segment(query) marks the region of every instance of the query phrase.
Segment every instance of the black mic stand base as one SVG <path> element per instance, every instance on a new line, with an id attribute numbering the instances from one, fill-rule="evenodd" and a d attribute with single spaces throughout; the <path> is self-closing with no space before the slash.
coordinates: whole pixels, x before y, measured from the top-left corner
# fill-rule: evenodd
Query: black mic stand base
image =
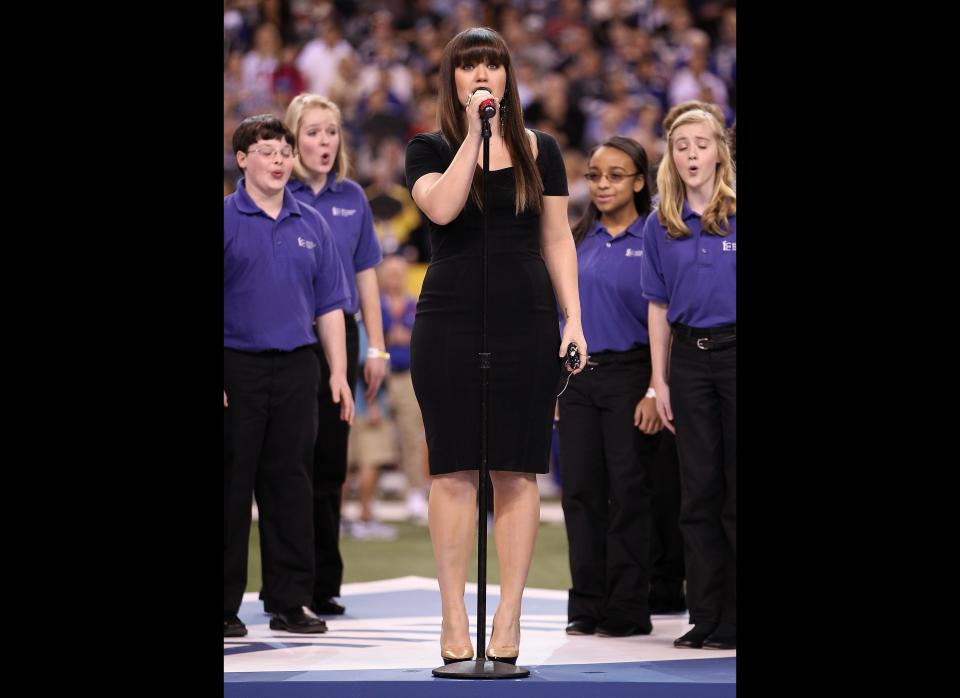
<path id="1" fill-rule="evenodd" d="M 499 661 L 475 659 L 458 662 L 432 669 L 432 675 L 440 678 L 461 679 L 499 679 L 522 678 L 528 677 L 530 673 L 528 669 Z"/>

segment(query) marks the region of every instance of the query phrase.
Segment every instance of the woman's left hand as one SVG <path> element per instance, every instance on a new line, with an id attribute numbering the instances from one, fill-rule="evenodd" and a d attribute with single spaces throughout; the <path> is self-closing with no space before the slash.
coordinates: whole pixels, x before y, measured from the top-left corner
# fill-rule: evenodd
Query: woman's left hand
<path id="1" fill-rule="evenodd" d="M 576 343 L 580 357 L 580 367 L 576 369 L 571 369 L 568 365 L 566 369 L 574 374 L 580 373 L 586 367 L 588 358 L 587 345 L 579 321 L 568 321 L 565 325 L 559 351 L 559 355 L 562 359 L 566 356 L 567 348 L 571 342 Z"/>

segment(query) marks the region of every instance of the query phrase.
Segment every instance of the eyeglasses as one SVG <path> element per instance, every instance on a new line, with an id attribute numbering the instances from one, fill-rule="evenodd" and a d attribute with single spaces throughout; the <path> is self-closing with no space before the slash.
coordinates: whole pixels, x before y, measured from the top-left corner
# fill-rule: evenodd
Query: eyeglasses
<path id="1" fill-rule="evenodd" d="M 628 177 L 637 176 L 638 172 L 632 173 L 611 173 L 607 174 L 603 173 L 588 173 L 584 175 L 586 180 L 591 183 L 598 183 L 602 177 L 606 176 L 609 183 L 616 185 L 624 179 Z"/>
<path id="2" fill-rule="evenodd" d="M 278 151 L 284 159 L 289 159 L 293 157 L 294 149 L 287 147 L 280 149 L 264 146 L 258 148 L 251 148 L 248 153 L 256 152 L 262 157 L 266 159 L 273 159 Z"/>

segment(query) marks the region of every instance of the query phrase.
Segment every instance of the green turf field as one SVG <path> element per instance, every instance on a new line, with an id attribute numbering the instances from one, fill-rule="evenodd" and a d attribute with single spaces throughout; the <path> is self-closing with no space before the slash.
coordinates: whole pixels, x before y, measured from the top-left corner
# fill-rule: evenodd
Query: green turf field
<path id="1" fill-rule="evenodd" d="M 341 537 L 341 551 L 344 561 L 344 583 L 401 577 L 411 575 L 436 578 L 431 546 L 427 527 L 406 523 L 391 523 L 398 528 L 399 537 L 394 541 L 360 540 Z M 542 588 L 567 590 L 571 584 L 567 553 L 566 531 L 562 524 L 542 523 L 539 528 L 533 560 L 528 579 L 528 586 Z M 247 591 L 260 591 L 261 577 L 259 535 L 257 522 L 252 522 Z M 489 584 L 499 584 L 499 572 L 491 526 L 489 530 L 487 580 Z M 476 543 L 469 570 L 468 582 L 477 582 Z"/>

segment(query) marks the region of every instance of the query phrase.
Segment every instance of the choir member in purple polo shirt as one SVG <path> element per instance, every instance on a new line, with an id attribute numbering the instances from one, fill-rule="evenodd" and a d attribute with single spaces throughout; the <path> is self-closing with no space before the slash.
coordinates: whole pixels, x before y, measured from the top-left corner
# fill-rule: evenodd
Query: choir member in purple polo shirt
<path id="1" fill-rule="evenodd" d="M 366 401 L 372 402 L 387 372 L 379 293 L 375 268 L 382 258 L 381 248 L 373 227 L 371 210 L 362 188 L 354 181 L 346 178 L 348 158 L 341 136 L 341 112 L 335 103 L 319 95 L 304 93 L 292 99 L 285 116 L 285 123 L 296 136 L 298 145 L 293 177 L 287 187 L 299 201 L 315 208 L 329 224 L 346 273 L 350 291 L 349 303 L 344 309 L 348 363 L 347 376 L 351 385 L 356 385 L 359 357 L 359 336 L 356 315 L 360 310 L 369 344 L 363 367 Z M 342 491 L 346 477 L 349 428 L 322 399 L 314 460 L 314 523 L 316 558 L 316 575 L 312 610 L 319 614 L 343 614 L 346 608 L 337 602 L 343 577 L 343 562 L 339 547 Z M 322 375 L 326 376 L 330 368 L 319 354 Z"/>
<path id="2" fill-rule="evenodd" d="M 722 124 L 709 112 L 695 109 L 678 116 L 667 134 L 667 150 L 659 168 L 657 182 L 661 201 L 644 226 L 643 293 L 650 302 L 648 323 L 658 412 L 666 427 L 677 435 L 682 487 L 680 527 L 684 538 L 688 605 L 694 628 L 674 642 L 676 647 L 734 649 L 736 645 L 736 214 L 735 172 Z"/>
<path id="3" fill-rule="evenodd" d="M 616 136 L 591 151 L 587 174 L 591 203 L 573 231 L 577 246 L 578 274 L 584 334 L 592 351 L 585 371 L 571 380 L 559 399 L 560 460 L 562 476 L 562 502 L 568 538 L 572 585 L 568 598 L 568 634 L 618 636 L 649 634 L 652 629 L 649 604 L 652 514 L 650 478 L 660 441 L 661 421 L 656 409 L 656 397 L 650 385 L 651 367 L 647 328 L 647 302 L 642 295 L 639 278 L 643 249 L 642 228 L 650 207 L 650 189 L 647 184 L 648 162 L 644 148 L 632 139 Z"/>
<path id="4" fill-rule="evenodd" d="M 284 188 L 291 174 L 295 137 L 274 115 L 245 118 L 233 135 L 233 149 L 244 176 L 224 202 L 224 636 L 243 636 L 247 630 L 237 615 L 245 589 L 252 495 L 258 503 L 266 601 L 274 611 L 270 629 L 301 633 L 325 632 L 326 623 L 304 609 L 311 601 L 314 585 L 314 562 L 311 490 L 311 476 L 319 394 L 336 404 L 340 420 L 352 421 L 353 398 L 346 374 L 343 312 L 350 296 L 346 279 L 331 233 L 315 209 L 302 205 Z M 321 386 L 313 326 L 315 319 L 323 351 L 332 369 L 327 385 Z"/>

